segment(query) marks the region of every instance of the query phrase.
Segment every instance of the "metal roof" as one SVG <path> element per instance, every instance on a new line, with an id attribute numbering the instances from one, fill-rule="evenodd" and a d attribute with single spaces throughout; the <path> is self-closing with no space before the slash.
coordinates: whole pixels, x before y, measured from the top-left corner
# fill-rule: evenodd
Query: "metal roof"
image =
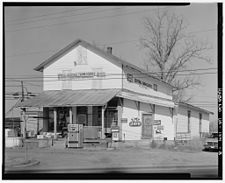
<path id="1" fill-rule="evenodd" d="M 100 89 L 102 90 L 96 89 L 91 89 L 89 90 L 55 90 L 45 91 L 43 92 L 39 95 L 31 99 L 29 99 L 16 105 L 16 107 L 44 107 L 75 106 L 102 106 L 104 105 L 117 94 L 120 90 L 118 89 Z"/>
<path id="2" fill-rule="evenodd" d="M 178 105 L 179 106 L 183 106 L 189 108 L 193 108 L 191 109 L 197 110 L 201 112 L 209 113 L 210 114 L 215 114 L 212 112 L 207 110 L 193 105 L 183 102 L 179 102 Z"/>
<path id="3" fill-rule="evenodd" d="M 35 66 L 34 70 L 39 71 L 43 71 L 44 67 L 52 63 L 67 53 L 74 48 L 79 45 L 81 45 L 86 48 L 90 50 L 108 60 L 112 60 L 118 62 L 116 63 L 122 64 L 142 73 L 147 75 L 152 78 L 159 81 L 164 84 L 170 87 L 170 88 L 174 88 L 173 86 L 166 82 L 160 79 L 153 76 L 146 71 L 128 62 L 117 57 L 112 54 L 108 53 L 93 45 L 83 40 L 79 39 L 77 39 L 53 55 L 36 67 Z"/>

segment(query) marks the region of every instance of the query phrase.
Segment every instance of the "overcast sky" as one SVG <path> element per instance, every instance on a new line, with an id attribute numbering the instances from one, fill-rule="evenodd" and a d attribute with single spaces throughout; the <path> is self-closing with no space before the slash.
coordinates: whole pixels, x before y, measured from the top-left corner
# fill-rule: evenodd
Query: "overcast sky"
<path id="1" fill-rule="evenodd" d="M 209 42 L 212 47 L 206 54 L 212 59 L 212 63 L 194 61 L 189 65 L 188 69 L 217 68 L 217 4 L 213 3 L 208 4 L 204 3 L 198 4 L 194 3 L 189 6 L 171 6 L 167 7 L 163 6 L 158 7 L 154 6 L 100 6 L 88 6 L 48 7 L 45 6 L 41 7 L 36 6 L 30 7 L 5 7 L 5 52 L 6 56 L 5 65 L 5 70 L 6 78 L 19 78 L 25 81 L 25 86 L 27 90 L 39 94 L 42 90 L 42 84 L 40 81 L 36 82 L 32 82 L 31 77 L 43 75 L 42 73 L 32 70 L 34 68 L 60 49 L 76 39 L 81 38 L 100 47 L 109 46 L 113 46 L 113 54 L 144 69 L 144 62 L 146 58 L 144 51 L 140 49 L 139 40 L 145 34 L 144 30 L 143 17 L 152 17 L 158 8 L 167 10 L 183 17 L 187 26 L 187 31 L 194 35 L 198 39 Z M 216 114 L 213 118 L 217 118 L 217 77 L 216 70 L 212 70 L 206 71 L 201 71 L 205 74 L 197 76 L 202 85 L 198 88 L 187 90 L 187 96 L 194 96 L 191 103 L 200 107 L 210 110 Z M 11 93 L 17 91 L 21 91 L 20 83 L 12 80 L 6 80 L 6 93 Z M 16 100 L 6 100 L 6 113 Z M 27 80 L 22 78 L 30 78 Z"/>

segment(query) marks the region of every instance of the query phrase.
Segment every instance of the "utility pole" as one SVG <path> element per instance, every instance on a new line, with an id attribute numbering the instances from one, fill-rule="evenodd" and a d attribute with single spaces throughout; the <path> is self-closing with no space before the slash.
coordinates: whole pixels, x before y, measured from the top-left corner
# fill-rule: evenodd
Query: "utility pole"
<path id="1" fill-rule="evenodd" d="M 21 108 L 22 112 L 22 117 L 24 121 L 23 132 L 23 138 L 26 139 L 26 114 L 25 116 L 26 109 L 25 108 Z M 24 100 L 24 90 L 23 81 L 21 81 L 22 93 L 22 97 L 21 102 L 25 101 Z"/>
<path id="2" fill-rule="evenodd" d="M 21 81 L 22 93 L 22 97 L 21 102 L 25 101 L 24 100 L 24 92 L 23 81 Z"/>

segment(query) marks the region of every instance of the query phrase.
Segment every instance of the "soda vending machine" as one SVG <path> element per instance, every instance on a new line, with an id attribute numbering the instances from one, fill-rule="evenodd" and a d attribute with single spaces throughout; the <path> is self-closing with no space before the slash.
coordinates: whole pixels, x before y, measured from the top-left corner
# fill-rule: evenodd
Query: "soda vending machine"
<path id="1" fill-rule="evenodd" d="M 119 141 L 119 127 L 118 126 L 114 126 L 111 128 L 112 136 L 112 140 L 115 141 Z"/>
<path id="2" fill-rule="evenodd" d="M 75 148 L 82 148 L 83 146 L 83 124 L 68 124 L 68 130 L 67 143 L 67 147 L 70 148 L 74 147 Z"/>

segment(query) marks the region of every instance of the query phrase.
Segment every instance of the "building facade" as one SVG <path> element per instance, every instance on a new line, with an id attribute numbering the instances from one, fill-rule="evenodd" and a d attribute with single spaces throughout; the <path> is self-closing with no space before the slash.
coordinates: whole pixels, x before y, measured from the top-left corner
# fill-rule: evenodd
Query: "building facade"
<path id="1" fill-rule="evenodd" d="M 60 133 L 70 123 L 78 123 L 84 125 L 84 134 L 86 139 L 96 138 L 100 138 L 104 139 L 106 134 L 110 132 L 112 126 L 117 126 L 119 129 L 119 140 L 139 140 L 143 139 L 172 140 L 176 137 L 176 130 L 182 128 L 182 123 L 176 123 L 175 105 L 172 99 L 172 86 L 150 75 L 138 67 L 116 57 L 112 53 L 112 49 L 108 48 L 106 52 L 82 40 L 76 40 L 39 65 L 35 70 L 43 73 L 43 92 L 39 95 L 20 104 L 17 106 L 28 108 L 32 107 L 43 108 L 43 127 L 42 131 L 47 132 Z M 179 115 L 177 119 L 181 119 Z"/>

